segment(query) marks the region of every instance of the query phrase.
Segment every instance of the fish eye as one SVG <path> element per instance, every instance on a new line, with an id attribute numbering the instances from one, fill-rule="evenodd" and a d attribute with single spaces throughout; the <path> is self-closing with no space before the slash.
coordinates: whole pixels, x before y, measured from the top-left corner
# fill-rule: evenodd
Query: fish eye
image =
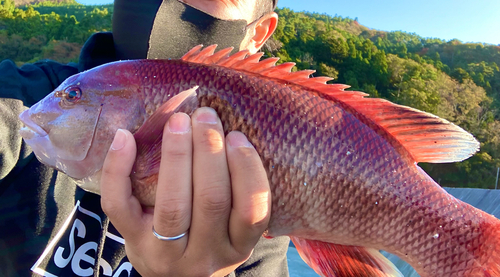
<path id="1" fill-rule="evenodd" d="M 70 87 L 66 89 L 64 95 L 65 100 L 70 101 L 68 102 L 74 103 L 79 100 L 81 99 L 82 94 L 81 90 L 77 87 Z"/>

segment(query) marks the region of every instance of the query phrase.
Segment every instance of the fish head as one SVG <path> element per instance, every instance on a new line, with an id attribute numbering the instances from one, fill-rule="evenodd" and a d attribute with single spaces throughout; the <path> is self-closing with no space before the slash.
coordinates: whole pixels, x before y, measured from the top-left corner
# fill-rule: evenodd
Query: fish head
<path id="1" fill-rule="evenodd" d="M 85 84 L 79 80 L 79 76 L 73 76 L 62 84 L 53 92 L 27 110 L 21 113 L 20 118 L 25 126 L 21 130 L 21 134 L 23 138 L 33 149 L 36 154 L 43 161 L 48 161 L 51 165 L 55 159 L 62 159 L 72 161 L 82 161 L 87 155 L 95 133 L 97 124 L 102 108 L 101 104 L 97 96 L 94 91 L 87 88 Z"/>
<path id="2" fill-rule="evenodd" d="M 133 131 L 139 128 L 145 119 L 143 115 L 144 110 L 138 99 L 137 91 L 139 86 L 132 75 L 126 64 L 110 64 L 77 74 L 67 79 L 50 94 L 27 110 L 23 111 L 20 115 L 20 120 L 26 125 L 20 131 L 21 136 L 32 149 L 38 159 L 43 163 L 65 173 L 75 179 L 84 179 L 98 172 L 102 167 L 107 152 L 117 129 L 122 128 Z"/>

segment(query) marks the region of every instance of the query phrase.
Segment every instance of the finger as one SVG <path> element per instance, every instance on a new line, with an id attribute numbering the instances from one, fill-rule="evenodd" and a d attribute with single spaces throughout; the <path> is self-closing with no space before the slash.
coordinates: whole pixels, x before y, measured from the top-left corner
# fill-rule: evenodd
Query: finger
<path id="1" fill-rule="evenodd" d="M 244 134 L 237 132 L 231 132 L 227 137 L 227 159 L 231 178 L 233 202 L 229 225 L 229 233 L 232 246 L 240 253 L 250 254 L 255 245 L 267 227 L 269 221 L 271 206 L 271 195 L 270 188 L 266 173 L 261 160 L 255 149 L 248 141 Z"/>
<path id="2" fill-rule="evenodd" d="M 142 210 L 140 203 L 132 194 L 130 175 L 136 156 L 136 145 L 133 136 L 129 131 L 120 129 L 116 132 L 115 137 L 104 162 L 101 175 L 101 204 L 102 208 L 117 229 L 124 237 L 131 238 L 135 237 L 141 232 Z M 137 224 L 130 224 L 130 222 L 137 222 Z"/>
<path id="3" fill-rule="evenodd" d="M 190 234 L 193 238 L 197 238 L 193 245 L 203 245 L 207 247 L 222 247 L 222 242 L 228 242 L 227 227 L 231 205 L 231 192 L 229 175 L 226 158 L 224 136 L 221 122 L 213 109 L 209 108 L 199 108 L 193 115 L 193 186 L 193 219 Z"/>
<path id="4" fill-rule="evenodd" d="M 189 230 L 191 219 L 192 193 L 192 143 L 191 120 L 187 114 L 181 113 L 176 113 L 170 118 L 164 129 L 162 148 L 162 156 L 158 181 L 154 215 L 154 227 L 157 233 L 163 236 L 172 237 L 179 235 Z M 178 249 L 183 251 L 187 242 L 187 237 L 170 243 L 175 244 Z"/>

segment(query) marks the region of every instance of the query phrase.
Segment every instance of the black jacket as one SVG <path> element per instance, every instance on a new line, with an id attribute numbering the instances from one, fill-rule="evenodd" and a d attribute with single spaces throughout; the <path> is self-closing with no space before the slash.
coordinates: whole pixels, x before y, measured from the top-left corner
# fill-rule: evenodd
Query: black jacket
<path id="1" fill-rule="evenodd" d="M 9 59 L 0 63 L 0 251 L 0 276 L 138 276 L 127 259 L 122 238 L 106 217 L 100 206 L 100 196 L 82 191 L 69 177 L 40 163 L 17 132 L 23 126 L 18 117 L 21 112 L 43 98 L 68 77 L 80 71 L 115 60 L 112 33 L 97 33 L 89 39 L 82 50 L 79 63 L 65 65 L 50 61 L 42 61 L 32 64 L 27 64 L 19 68 Z M 288 276 L 286 257 L 289 238 L 279 238 L 270 240 L 261 239 L 250 259 L 236 270 L 231 276 Z"/>

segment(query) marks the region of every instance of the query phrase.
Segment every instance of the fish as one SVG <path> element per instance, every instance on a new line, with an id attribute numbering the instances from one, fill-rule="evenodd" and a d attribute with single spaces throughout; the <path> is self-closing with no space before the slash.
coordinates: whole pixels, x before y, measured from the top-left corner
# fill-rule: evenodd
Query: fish
<path id="1" fill-rule="evenodd" d="M 271 216 L 265 237 L 290 236 L 303 260 L 321 276 L 402 276 L 395 266 L 381 254 L 380 249 L 392 253 L 409 263 L 422 277 L 439 276 L 500 276 L 500 220 L 451 196 L 418 166 L 419 162 L 438 163 L 457 162 L 468 158 L 478 151 L 479 143 L 473 136 L 458 126 L 434 115 L 382 99 L 369 97 L 363 92 L 348 90 L 349 86 L 341 84 L 329 84 L 330 77 L 312 77 L 313 70 L 292 71 L 294 63 L 277 64 L 278 58 L 272 57 L 261 60 L 263 53 L 250 54 L 244 50 L 231 55 L 232 47 L 215 52 L 217 45 L 194 47 L 180 59 L 117 61 L 71 76 L 42 100 L 20 114 L 24 126 L 19 132 L 41 162 L 53 167 L 73 178 L 85 190 L 99 194 L 100 172 L 107 152 L 117 129 L 127 129 L 135 135 L 138 151 L 131 177 L 134 194 L 144 206 L 153 206 L 159 165 L 163 126 L 172 114 L 178 112 L 192 113 L 197 107 L 211 107 L 219 114 L 225 133 L 236 130 L 244 133 L 260 155 L 270 183 L 272 198 Z"/>

